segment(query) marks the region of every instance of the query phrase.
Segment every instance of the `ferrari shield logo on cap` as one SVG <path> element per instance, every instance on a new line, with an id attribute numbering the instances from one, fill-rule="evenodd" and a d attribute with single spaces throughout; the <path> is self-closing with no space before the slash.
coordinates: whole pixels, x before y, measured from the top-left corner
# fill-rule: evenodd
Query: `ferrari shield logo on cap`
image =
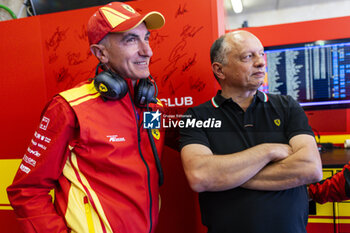
<path id="1" fill-rule="evenodd" d="M 281 122 L 280 119 L 275 119 L 274 122 L 276 126 L 280 126 Z"/>
<path id="2" fill-rule="evenodd" d="M 135 11 L 131 6 L 124 4 L 123 3 L 122 7 L 127 10 L 133 13 L 135 13 Z"/>

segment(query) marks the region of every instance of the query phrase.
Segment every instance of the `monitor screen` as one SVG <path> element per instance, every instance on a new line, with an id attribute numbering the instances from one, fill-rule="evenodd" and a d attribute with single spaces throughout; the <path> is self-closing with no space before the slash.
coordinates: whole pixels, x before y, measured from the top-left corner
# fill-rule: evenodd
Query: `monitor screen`
<path id="1" fill-rule="evenodd" d="M 57 12 L 69 10 L 85 8 L 94 6 L 103 5 L 113 1 L 111 0 L 30 0 L 32 7 L 34 15 L 38 15 Z M 129 0 L 119 0 L 119 2 L 124 2 Z"/>
<path id="2" fill-rule="evenodd" d="M 290 95 L 300 103 L 304 108 L 329 108 L 350 107 L 350 38 L 336 40 L 318 41 L 307 43 L 265 47 L 265 52 L 267 76 L 261 90 L 267 92 L 277 94 Z"/>

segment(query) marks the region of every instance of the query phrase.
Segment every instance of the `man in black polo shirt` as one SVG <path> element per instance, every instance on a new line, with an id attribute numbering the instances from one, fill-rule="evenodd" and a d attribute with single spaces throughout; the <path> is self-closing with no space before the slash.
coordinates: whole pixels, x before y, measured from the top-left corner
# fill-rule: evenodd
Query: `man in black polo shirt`
<path id="1" fill-rule="evenodd" d="M 181 155 L 186 175 L 193 190 L 198 191 L 203 224 L 207 226 L 209 233 L 306 233 L 305 229 L 308 217 L 308 197 L 305 184 L 319 181 L 322 177 L 321 163 L 314 136 L 304 112 L 297 102 L 288 96 L 275 95 L 263 93 L 257 90 L 263 82 L 265 75 L 264 49 L 258 38 L 246 31 L 236 31 L 224 35 L 214 42 L 210 52 L 213 73 L 221 86 L 222 90 L 208 102 L 188 110 L 185 115 L 192 117 L 183 119 L 185 127 L 181 129 Z"/>

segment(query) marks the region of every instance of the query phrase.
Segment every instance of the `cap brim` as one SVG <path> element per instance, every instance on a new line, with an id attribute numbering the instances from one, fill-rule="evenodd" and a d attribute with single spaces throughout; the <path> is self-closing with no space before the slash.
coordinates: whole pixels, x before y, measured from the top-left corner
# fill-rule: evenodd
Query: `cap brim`
<path id="1" fill-rule="evenodd" d="M 153 11 L 143 15 L 141 15 L 125 21 L 113 29 L 111 32 L 123 32 L 128 31 L 138 26 L 144 21 L 145 21 L 146 27 L 151 30 L 161 28 L 165 23 L 165 19 L 161 13 L 154 11 Z"/>

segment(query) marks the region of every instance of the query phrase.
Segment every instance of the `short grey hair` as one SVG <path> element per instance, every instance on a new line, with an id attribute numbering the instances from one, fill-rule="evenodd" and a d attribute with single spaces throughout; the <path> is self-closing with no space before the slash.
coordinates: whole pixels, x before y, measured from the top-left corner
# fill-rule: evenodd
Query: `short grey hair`
<path id="1" fill-rule="evenodd" d="M 229 44 L 225 41 L 226 35 L 222 35 L 216 40 L 215 40 L 210 49 L 210 56 L 211 64 L 214 64 L 212 63 L 217 62 L 221 64 L 227 64 L 227 54 L 230 50 L 231 48 Z M 214 74 L 215 78 L 219 81 L 218 77 Z"/>

